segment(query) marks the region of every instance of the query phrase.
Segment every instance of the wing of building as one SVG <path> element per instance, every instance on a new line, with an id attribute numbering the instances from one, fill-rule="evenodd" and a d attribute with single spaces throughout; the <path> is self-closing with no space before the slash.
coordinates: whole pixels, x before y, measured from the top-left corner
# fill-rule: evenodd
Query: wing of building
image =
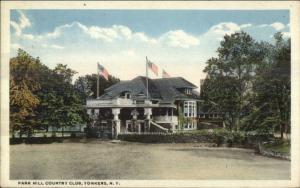
<path id="1" fill-rule="evenodd" d="M 110 127 L 111 124 L 113 134 L 118 134 L 136 132 L 149 132 L 166 131 L 173 132 L 177 130 L 192 130 L 197 129 L 197 107 L 200 101 L 199 98 L 199 93 L 194 89 L 198 88 L 192 83 L 181 77 L 176 77 L 156 79 L 152 79 L 140 76 L 128 81 L 122 81 L 106 89 L 103 95 L 96 99 L 91 99 L 87 100 L 86 106 L 88 114 L 94 119 L 92 126 L 105 127 Z M 147 84 L 148 86 L 148 93 L 147 90 Z"/>

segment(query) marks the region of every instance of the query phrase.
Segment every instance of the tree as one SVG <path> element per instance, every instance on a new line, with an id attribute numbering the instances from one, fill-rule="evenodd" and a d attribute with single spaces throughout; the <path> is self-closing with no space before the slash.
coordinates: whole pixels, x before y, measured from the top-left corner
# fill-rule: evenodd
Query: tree
<path id="1" fill-rule="evenodd" d="M 59 128 L 62 130 L 62 135 L 64 135 L 64 130 L 66 126 L 72 126 L 78 123 L 82 123 L 84 118 L 82 113 L 79 113 L 84 109 L 79 93 L 75 89 L 72 83 L 72 78 L 76 72 L 65 65 L 59 63 L 49 75 L 51 79 L 47 82 L 43 82 L 43 88 L 46 88 L 39 93 L 40 98 L 42 98 L 44 102 L 41 105 L 39 109 L 40 114 L 41 124 L 48 129 L 49 126 Z"/>
<path id="2" fill-rule="evenodd" d="M 76 80 L 74 85 L 77 90 L 81 93 L 84 100 L 87 98 L 96 98 L 97 92 L 97 76 L 99 76 L 99 95 L 101 96 L 104 92 L 105 89 L 111 86 L 120 81 L 119 79 L 113 76 L 109 75 L 108 80 L 107 80 L 101 76 L 100 76 L 96 74 L 92 74 L 90 75 L 81 76 Z"/>
<path id="3" fill-rule="evenodd" d="M 253 40 L 248 34 L 242 32 L 233 34 L 229 36 L 225 36 L 218 49 L 219 58 L 212 58 L 207 61 L 207 65 L 204 71 L 208 74 L 201 88 L 201 98 L 205 100 L 205 105 L 211 108 L 216 108 L 225 114 L 223 119 L 230 128 L 235 127 L 238 131 L 240 127 L 243 131 L 255 131 L 268 134 L 275 130 L 279 129 L 283 138 L 283 132 L 288 132 L 290 125 L 290 39 L 284 40 L 281 33 L 277 33 L 274 37 L 276 41 L 274 45 L 263 41 L 259 43 Z"/>
<path id="4" fill-rule="evenodd" d="M 37 80 L 39 68 L 42 66 L 38 58 L 34 58 L 24 51 L 19 49 L 16 57 L 10 59 L 10 128 L 14 137 L 15 130 L 20 130 L 20 137 L 25 132 L 27 132 L 29 137 L 32 130 L 35 125 L 35 122 L 31 121 L 31 118 L 35 116 L 34 110 L 40 102 L 39 98 L 33 93 L 39 89 L 40 89 L 40 85 Z"/>
<path id="5" fill-rule="evenodd" d="M 260 60 L 261 56 L 257 55 L 256 44 L 254 40 L 246 32 L 241 32 L 239 33 L 235 33 L 231 35 L 225 35 L 223 41 L 221 41 L 220 46 L 217 51 L 218 53 L 218 58 L 212 58 L 207 61 L 207 65 L 204 71 L 207 73 L 206 85 L 208 93 L 206 95 L 208 100 L 216 104 L 221 111 L 226 112 L 226 118 L 230 123 L 230 127 L 235 127 L 236 131 L 240 129 L 241 121 L 245 108 L 248 104 L 248 98 L 252 85 L 251 83 L 254 71 L 255 63 Z"/>
<path id="6" fill-rule="evenodd" d="M 279 130 L 282 138 L 283 138 L 283 133 L 289 131 L 290 123 L 290 97 L 291 93 L 290 70 L 291 66 L 290 55 L 291 51 L 290 46 L 290 39 L 284 40 L 281 33 L 277 33 L 274 35 L 275 41 L 276 39 L 275 45 L 261 44 L 268 52 L 266 57 L 264 63 L 260 65 L 257 69 L 255 82 L 255 86 L 253 89 L 256 94 L 255 99 L 257 109 L 261 112 L 261 124 L 266 125 L 270 125 L 274 130 Z"/>

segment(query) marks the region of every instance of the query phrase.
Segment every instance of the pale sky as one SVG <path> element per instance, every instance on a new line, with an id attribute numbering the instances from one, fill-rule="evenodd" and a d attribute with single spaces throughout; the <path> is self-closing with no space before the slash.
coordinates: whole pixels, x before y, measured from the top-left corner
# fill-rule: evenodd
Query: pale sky
<path id="1" fill-rule="evenodd" d="M 123 80 L 129 80 L 140 75 L 145 75 L 145 56 L 157 65 L 160 73 L 158 77 L 151 73 L 150 78 L 159 78 L 163 69 L 172 76 L 182 76 L 199 87 L 199 80 L 206 76 L 202 71 L 208 59 L 217 55 L 216 51 L 223 36 L 229 34 L 243 30 L 257 40 L 273 41 L 272 36 L 279 31 L 283 32 L 285 38 L 290 36 L 289 19 L 289 12 L 285 10 L 244 11 L 200 10 L 11 10 L 11 56 L 16 56 L 16 49 L 21 48 L 35 57 L 39 56 L 43 63 L 53 69 L 59 62 L 67 65 L 78 72 L 75 78 L 81 75 L 96 73 L 97 69 L 97 62 L 103 65 L 109 73 Z"/>

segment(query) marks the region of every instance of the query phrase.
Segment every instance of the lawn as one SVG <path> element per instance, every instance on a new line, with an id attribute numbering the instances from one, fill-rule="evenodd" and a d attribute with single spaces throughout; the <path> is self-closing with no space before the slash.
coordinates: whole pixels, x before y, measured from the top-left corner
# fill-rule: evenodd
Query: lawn
<path id="1" fill-rule="evenodd" d="M 283 141 L 285 142 L 282 142 L 278 144 L 268 144 L 265 146 L 266 148 L 275 152 L 286 153 L 290 153 L 290 143 L 287 142 L 287 141 Z"/>
<path id="2" fill-rule="evenodd" d="M 217 148 L 203 147 L 203 144 L 198 143 L 180 144 L 146 144 L 138 143 L 102 141 L 97 139 L 83 139 L 72 141 L 65 140 L 64 143 L 40 144 L 19 144 L 10 146 L 10 179 L 122 179 L 153 180 L 157 179 L 192 180 L 210 180 L 219 179 L 228 180 L 232 179 L 249 180 L 255 180 L 290 179 L 290 161 L 279 160 L 258 155 L 252 150 L 232 148 Z"/>

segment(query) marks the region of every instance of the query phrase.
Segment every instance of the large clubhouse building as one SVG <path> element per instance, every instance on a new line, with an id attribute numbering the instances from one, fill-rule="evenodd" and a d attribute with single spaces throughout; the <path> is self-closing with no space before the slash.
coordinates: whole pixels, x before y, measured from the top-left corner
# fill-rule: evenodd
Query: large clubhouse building
<path id="1" fill-rule="evenodd" d="M 177 77 L 154 79 L 140 76 L 128 81 L 122 81 L 106 89 L 103 95 L 95 99 L 88 99 L 86 103 L 87 112 L 93 120 L 91 126 L 96 127 L 109 128 L 111 131 L 113 136 L 115 137 L 119 134 L 129 133 L 161 132 L 175 132 L 178 130 L 193 130 L 197 129 L 197 108 L 199 104 L 199 93 L 194 90 L 198 87 L 181 77 Z"/>

